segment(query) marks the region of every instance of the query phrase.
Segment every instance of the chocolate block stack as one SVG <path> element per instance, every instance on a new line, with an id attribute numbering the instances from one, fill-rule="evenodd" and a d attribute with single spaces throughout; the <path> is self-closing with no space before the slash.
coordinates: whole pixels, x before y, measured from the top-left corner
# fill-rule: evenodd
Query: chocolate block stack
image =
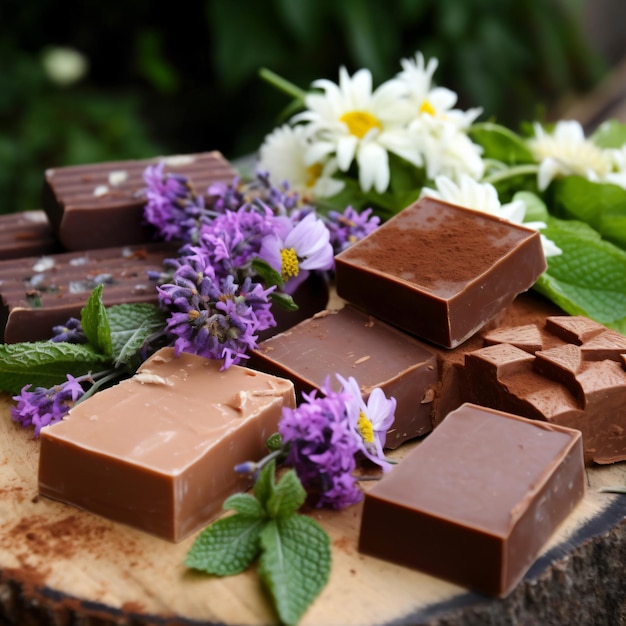
<path id="1" fill-rule="evenodd" d="M 50 338 L 53 325 L 65 323 L 70 316 L 77 316 L 96 284 L 104 284 L 103 299 L 105 305 L 138 302 L 156 302 L 156 291 L 148 278 L 148 271 L 162 271 L 164 258 L 175 256 L 177 244 L 156 243 L 154 231 L 143 221 L 143 208 L 145 204 L 143 174 L 145 167 L 163 162 L 165 172 L 185 176 L 199 195 L 205 195 L 209 185 L 216 182 L 232 183 L 236 175 L 234 168 L 217 152 L 56 168 L 45 171 L 43 198 L 44 210 L 0 217 L 0 321 L 4 343 L 32 341 Z"/>

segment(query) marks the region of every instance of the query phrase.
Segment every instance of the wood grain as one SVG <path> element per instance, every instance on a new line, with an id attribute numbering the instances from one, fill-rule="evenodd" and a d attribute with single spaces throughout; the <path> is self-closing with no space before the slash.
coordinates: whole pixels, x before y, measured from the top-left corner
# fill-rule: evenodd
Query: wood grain
<path id="1" fill-rule="evenodd" d="M 182 561 L 194 538 L 174 544 L 37 495 L 38 442 L 32 439 L 32 431 L 22 429 L 9 418 L 9 397 L 0 396 L 0 624 L 99 624 L 205 624 L 267 625 L 277 620 L 253 570 L 235 577 L 220 579 L 188 571 Z M 595 542 L 609 540 L 626 546 L 625 516 L 626 496 L 599 492 L 602 486 L 626 485 L 625 464 L 588 469 L 588 488 L 584 500 L 561 527 L 521 585 L 505 600 L 491 599 L 438 579 L 359 554 L 356 548 L 361 509 L 358 505 L 343 511 L 308 511 L 330 533 L 333 549 L 331 581 L 301 621 L 302 626 L 329 624 L 357 625 L 410 624 L 460 624 L 483 623 L 486 613 L 503 616 L 513 612 L 545 616 L 546 604 L 533 607 L 533 593 L 549 591 L 557 570 L 561 573 Z M 392 454 L 400 459 L 413 444 L 407 444 Z M 603 564 L 590 562 L 585 575 L 594 576 L 593 568 Z M 470 621 L 481 614 L 483 621 Z"/>

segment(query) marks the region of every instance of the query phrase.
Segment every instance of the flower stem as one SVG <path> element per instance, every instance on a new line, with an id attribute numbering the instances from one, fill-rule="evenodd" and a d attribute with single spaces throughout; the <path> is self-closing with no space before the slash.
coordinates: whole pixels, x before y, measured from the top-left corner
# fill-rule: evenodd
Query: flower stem
<path id="1" fill-rule="evenodd" d="M 306 92 L 292 83 L 267 68 L 260 68 L 259 73 L 260 77 L 283 92 L 299 100 L 305 100 Z"/>
<path id="2" fill-rule="evenodd" d="M 511 167 L 493 174 L 484 178 L 482 182 L 494 185 L 510 178 L 517 176 L 537 174 L 539 167 L 535 164 L 525 164 L 522 165 Z"/>

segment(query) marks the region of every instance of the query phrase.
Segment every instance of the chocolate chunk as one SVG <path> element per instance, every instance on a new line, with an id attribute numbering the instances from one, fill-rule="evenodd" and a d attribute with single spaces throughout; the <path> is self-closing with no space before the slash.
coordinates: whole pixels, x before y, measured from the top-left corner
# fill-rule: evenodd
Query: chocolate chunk
<path id="1" fill-rule="evenodd" d="M 176 247 L 166 244 L 148 244 L 141 246 L 132 246 L 101 249 L 83 252 L 68 252 L 39 257 L 0 261 L 0 325 L 5 343 L 12 343 L 50 339 L 53 326 L 63 324 L 71 317 L 80 317 L 80 312 L 95 287 L 103 283 L 103 303 L 107 306 L 114 304 L 141 302 L 157 303 L 158 299 L 155 283 L 150 280 L 148 271 L 163 271 L 163 259 L 175 256 Z"/>
<path id="2" fill-rule="evenodd" d="M 206 524 L 220 512 L 225 497 L 250 487 L 250 477 L 234 472 L 235 465 L 265 456 L 267 438 L 276 431 L 283 406 L 296 406 L 292 382 L 236 366 L 220 371 L 222 362 L 184 353 L 176 359 L 172 348 L 163 348 L 145 362 L 134 377 L 96 394 L 73 408 L 64 420 L 42 430 L 39 469 L 39 490 L 41 494 L 138 528 L 176 543 Z"/>
<path id="3" fill-rule="evenodd" d="M 542 323 L 536 324 L 536 333 L 541 339 L 539 349 L 535 346 L 526 350 L 508 343 L 515 334 L 515 328 L 509 329 L 506 334 L 491 332 L 486 335 L 491 345 L 467 353 L 465 357 L 465 374 L 467 382 L 467 400 L 523 416 L 581 430 L 586 463 L 610 463 L 626 459 L 626 368 L 624 362 L 626 351 L 626 337 L 582 316 L 550 316 Z M 525 327 L 522 334 L 527 335 Z"/>
<path id="4" fill-rule="evenodd" d="M 488 594 L 505 597 L 522 578 L 559 524 L 567 517 L 584 495 L 585 479 L 580 432 L 468 404 L 448 415 L 436 429 L 366 493 L 359 539 L 359 550 L 364 553 L 414 568 Z"/>
<path id="5" fill-rule="evenodd" d="M 12 214 L 0 215 L 0 260 L 26 257 L 31 256 L 49 254 L 60 251 L 61 247 L 53 232 L 45 212 L 41 210 L 31 210 Z"/>
<path id="6" fill-rule="evenodd" d="M 60 241 L 67 250 L 80 250 L 137 244 L 153 241 L 155 237 L 154 229 L 145 223 L 143 213 L 145 198 L 141 192 L 146 187 L 143 177 L 146 167 L 165 161 L 164 172 L 185 176 L 199 196 L 206 196 L 207 187 L 216 182 L 232 183 L 237 173 L 220 153 L 215 151 L 206 153 L 63 167 L 46 170 L 43 194 L 43 206 Z"/>
<path id="7" fill-rule="evenodd" d="M 452 205 L 429 198 L 423 198 L 393 217 L 372 233 L 335 257 L 337 293 L 347 301 L 417 336 L 447 348 L 454 348 L 477 332 L 519 294 L 530 288 L 546 267 L 539 233 L 491 215 Z"/>
<path id="8" fill-rule="evenodd" d="M 337 372 L 345 378 L 354 377 L 359 384 L 366 400 L 374 388 L 380 387 L 388 397 L 395 397 L 397 404 L 394 424 L 387 436 L 386 448 L 395 448 L 407 440 L 424 435 L 432 429 L 431 414 L 438 378 L 436 357 L 427 345 L 395 328 L 350 306 L 336 311 L 325 311 L 297 324 L 289 330 L 261 342 L 256 350 L 251 351 L 249 363 L 252 367 L 291 379 L 294 383 L 298 394 L 321 388 L 329 375 L 331 386 L 338 391 L 340 385 L 335 376 Z"/>

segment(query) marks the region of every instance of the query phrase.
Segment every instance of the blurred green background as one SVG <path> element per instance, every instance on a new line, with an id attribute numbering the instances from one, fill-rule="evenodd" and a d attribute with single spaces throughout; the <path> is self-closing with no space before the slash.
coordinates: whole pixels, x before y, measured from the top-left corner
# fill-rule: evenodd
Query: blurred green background
<path id="1" fill-rule="evenodd" d="M 0 10 L 0 213 L 37 208 L 44 168 L 78 163 L 117 160 L 217 149 L 231 159 L 253 152 L 277 123 L 289 100 L 257 76 L 263 65 L 303 88 L 321 76 L 336 81 L 340 64 L 352 72 L 361 67 L 370 67 L 377 84 L 400 70 L 399 60 L 420 51 L 440 59 L 435 81 L 458 92 L 460 107 L 482 106 L 485 116 L 514 127 L 523 121 L 546 118 L 552 106 L 567 94 L 588 92 L 605 74 L 611 61 L 590 46 L 583 32 L 585 4 L 582 0 L 270 0 L 192 0 L 162 7 L 146 0 L 98 1 L 2 0 Z M 45 67 L 43 59 L 55 47 L 69 47 L 80 52 L 88 62 L 81 78 L 64 82 Z"/>

